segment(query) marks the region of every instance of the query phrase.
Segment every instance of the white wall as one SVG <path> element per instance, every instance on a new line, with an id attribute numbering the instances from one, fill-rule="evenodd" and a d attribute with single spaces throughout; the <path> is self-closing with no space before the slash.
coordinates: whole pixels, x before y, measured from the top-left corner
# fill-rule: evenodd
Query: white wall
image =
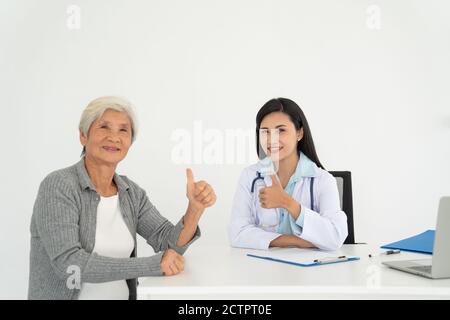
<path id="1" fill-rule="evenodd" d="M 151 199 L 165 216 L 174 222 L 180 218 L 186 206 L 184 164 L 174 163 L 171 152 L 177 143 L 171 139 L 176 130 L 185 129 L 194 134 L 194 126 L 200 124 L 204 130 L 217 129 L 219 137 L 225 137 L 225 130 L 253 130 L 257 110 L 270 98 L 280 96 L 292 98 L 302 106 L 310 123 L 320 158 L 328 170 L 351 170 L 353 175 L 355 225 L 357 241 L 381 244 L 434 227 L 439 196 L 450 194 L 450 38 L 449 1 L 355 1 L 274 1 L 161 0 L 157 1 L 5 0 L 0 3 L 0 95 L 2 122 L 1 129 L 0 240 L 0 298 L 25 298 L 28 283 L 29 223 L 39 183 L 48 172 L 76 163 L 81 149 L 77 134 L 78 117 L 89 101 L 99 96 L 112 94 L 125 96 L 137 105 L 141 128 L 138 140 L 117 171 L 129 176 L 147 190 Z M 199 243 L 227 244 L 226 227 L 239 172 L 255 158 L 253 144 L 244 163 L 206 164 L 192 164 L 196 177 L 208 180 L 215 188 L 218 195 L 217 205 L 206 212 L 201 222 L 203 236 Z M 80 29 L 72 29 L 77 16 L 65 13 L 70 4 L 81 8 Z M 151 250 L 142 243 L 140 254 L 150 254 Z"/>

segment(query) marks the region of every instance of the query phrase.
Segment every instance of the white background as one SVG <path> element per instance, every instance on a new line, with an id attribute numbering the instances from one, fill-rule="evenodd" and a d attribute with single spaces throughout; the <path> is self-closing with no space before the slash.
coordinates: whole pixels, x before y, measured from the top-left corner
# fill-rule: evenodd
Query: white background
<path id="1" fill-rule="evenodd" d="M 1 108 L 0 209 L 0 298 L 26 298 L 28 282 L 29 227 L 33 204 L 40 181 L 50 172 L 73 164 L 78 161 L 81 150 L 77 129 L 80 114 L 90 100 L 103 95 L 118 95 L 126 97 L 136 105 L 141 130 L 128 156 L 118 167 L 118 172 L 127 175 L 147 190 L 151 200 L 166 217 L 175 222 L 183 215 L 187 202 L 185 195 L 185 167 L 192 166 L 196 178 L 205 179 L 213 185 L 218 196 L 217 204 L 205 213 L 201 222 L 203 236 L 196 244 L 227 244 L 226 230 L 234 191 L 240 171 L 256 158 L 253 145 L 245 163 L 219 164 L 177 164 L 172 160 L 172 151 L 176 143 L 171 138 L 176 130 L 185 129 L 194 134 L 194 122 L 199 120 L 204 130 L 254 130 L 256 113 L 268 99 L 281 96 L 291 98 L 301 105 L 309 121 L 320 159 L 328 170 L 351 170 L 353 177 L 353 186 L 356 241 L 381 245 L 434 227 L 439 196 L 450 195 L 450 26 L 448 1 L 350 1 L 265 1 L 169 0 L 151 1 L 3 0 L 0 5 L 0 104 Z M 77 5 L 81 10 L 80 30 L 68 28 L 68 5 Z M 374 28 L 371 12 L 370 5 L 376 5 L 380 14 L 380 29 Z M 140 255 L 150 255 L 153 251 L 141 241 Z"/>

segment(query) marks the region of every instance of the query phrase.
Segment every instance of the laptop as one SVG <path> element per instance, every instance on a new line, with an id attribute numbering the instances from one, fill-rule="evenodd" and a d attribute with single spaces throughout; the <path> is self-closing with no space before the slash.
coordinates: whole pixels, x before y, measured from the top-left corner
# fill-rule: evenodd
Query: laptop
<path id="1" fill-rule="evenodd" d="M 450 278 L 450 197 L 442 197 L 439 204 L 438 215 L 433 250 L 433 254 L 431 259 L 410 260 L 398 261 L 383 262 L 384 265 L 399 270 L 411 273 L 432 279 L 445 278 Z"/>

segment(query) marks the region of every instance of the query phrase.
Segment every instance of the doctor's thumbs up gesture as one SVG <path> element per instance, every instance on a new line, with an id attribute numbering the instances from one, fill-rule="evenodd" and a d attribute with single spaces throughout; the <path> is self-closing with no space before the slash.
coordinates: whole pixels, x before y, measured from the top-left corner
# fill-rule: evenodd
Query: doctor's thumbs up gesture
<path id="1" fill-rule="evenodd" d="M 262 188 L 259 193 L 260 204 L 262 208 L 270 209 L 275 208 L 283 208 L 287 210 L 296 221 L 300 213 L 301 209 L 300 204 L 291 197 L 283 188 L 277 176 L 275 175 L 271 175 L 272 185 L 273 186 Z"/>
<path id="2" fill-rule="evenodd" d="M 202 180 L 197 182 L 195 182 L 193 173 L 191 169 L 186 169 L 187 188 L 186 195 L 189 201 L 187 209 L 183 219 L 184 226 L 177 241 L 177 246 L 184 246 L 192 239 L 197 229 L 198 223 L 205 209 L 212 206 L 216 201 L 216 196 L 214 190 L 207 182 Z"/>

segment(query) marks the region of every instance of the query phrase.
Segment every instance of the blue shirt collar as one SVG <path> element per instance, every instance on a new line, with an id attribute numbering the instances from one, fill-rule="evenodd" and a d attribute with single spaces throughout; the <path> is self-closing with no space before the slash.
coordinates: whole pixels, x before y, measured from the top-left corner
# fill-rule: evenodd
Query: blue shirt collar
<path id="1" fill-rule="evenodd" d="M 313 177 L 317 176 L 318 172 L 318 168 L 316 164 L 311 160 L 302 152 L 300 152 L 299 160 L 297 164 L 296 169 L 294 173 L 289 180 L 288 184 L 292 182 L 297 182 L 300 178 L 305 177 Z M 259 161 L 259 165 L 260 169 L 269 168 L 273 168 L 273 164 L 269 158 L 265 158 Z"/>
<path id="2" fill-rule="evenodd" d="M 295 172 L 291 178 L 293 182 L 297 182 L 301 177 L 315 177 L 317 174 L 318 168 L 316 164 L 311 160 L 302 152 L 301 151 L 300 155 Z"/>

